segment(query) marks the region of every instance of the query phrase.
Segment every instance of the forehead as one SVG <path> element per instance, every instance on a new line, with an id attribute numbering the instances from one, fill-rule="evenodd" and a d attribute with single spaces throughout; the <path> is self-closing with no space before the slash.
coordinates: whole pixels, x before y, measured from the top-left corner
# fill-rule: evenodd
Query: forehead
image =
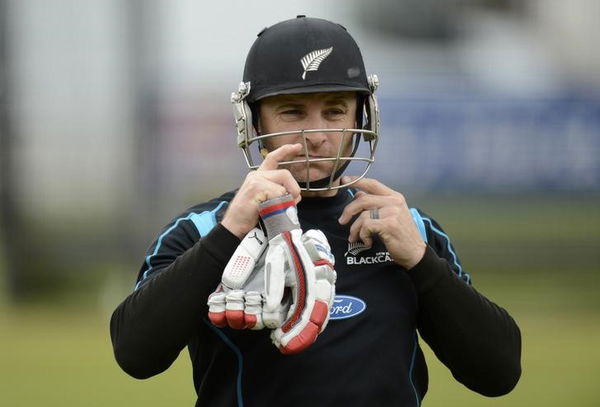
<path id="1" fill-rule="evenodd" d="M 271 105 L 296 104 L 304 104 L 316 102 L 324 104 L 349 103 L 356 100 L 357 96 L 356 92 L 325 92 L 321 93 L 294 94 L 286 95 L 278 95 L 269 97 L 262 100 L 260 104 Z"/>

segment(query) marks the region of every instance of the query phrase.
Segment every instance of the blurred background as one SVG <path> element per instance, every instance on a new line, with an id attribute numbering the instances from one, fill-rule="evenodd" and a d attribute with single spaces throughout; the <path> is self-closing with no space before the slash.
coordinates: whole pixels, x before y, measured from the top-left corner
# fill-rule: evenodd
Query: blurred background
<path id="1" fill-rule="evenodd" d="M 111 311 L 131 291 L 146 248 L 163 225 L 185 208 L 237 187 L 247 169 L 236 144 L 229 97 L 240 81 L 246 53 L 261 28 L 300 14 L 331 19 L 344 25 L 360 44 L 369 73 L 377 73 L 381 83 L 378 93 L 382 118 L 381 141 L 371 175 L 405 194 L 409 202 L 436 217 L 451 237 L 477 289 L 509 310 L 523 331 L 523 376 L 517 388 L 505 398 L 489 399 L 473 394 L 454 381 L 446 369 L 427 351 L 431 380 L 424 406 L 597 406 L 600 400 L 597 378 L 600 374 L 600 171 L 600 2 L 593 0 L 335 0 L 202 2 L 198 0 L 0 0 L 0 405 L 138 406 L 193 405 L 195 400 L 188 357 L 184 351 L 169 372 L 145 381 L 135 381 L 120 370 L 112 357 L 108 327 Z"/>

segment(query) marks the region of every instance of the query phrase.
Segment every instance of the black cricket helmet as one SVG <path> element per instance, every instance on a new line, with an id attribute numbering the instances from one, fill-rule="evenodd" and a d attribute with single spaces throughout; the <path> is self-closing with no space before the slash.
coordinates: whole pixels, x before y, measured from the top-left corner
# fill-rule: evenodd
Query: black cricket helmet
<path id="1" fill-rule="evenodd" d="M 363 162 L 362 173 L 357 180 L 364 177 L 374 161 L 374 155 L 379 135 L 379 112 L 374 92 L 378 86 L 377 75 L 367 76 L 359 47 L 344 27 L 328 20 L 298 16 L 297 18 L 284 21 L 262 30 L 252 46 L 247 57 L 242 81 L 237 92 L 232 93 L 231 100 L 234 106 L 238 145 L 242 148 L 249 168 L 257 169 L 265 152 L 262 148 L 263 139 L 292 134 L 300 134 L 306 156 L 303 160 L 285 161 L 281 165 L 306 163 L 307 181 L 300 183 L 301 189 L 310 191 L 336 189 L 352 184 L 332 186 L 351 162 Z M 354 92 L 358 94 L 357 129 L 303 129 L 278 133 L 260 134 L 256 128 L 257 102 L 267 97 L 288 94 L 319 93 L 324 92 Z M 336 157 L 309 158 L 306 134 L 315 133 L 337 133 L 342 137 L 355 137 L 354 146 L 350 156 L 344 156 L 340 147 Z M 308 175 L 310 164 L 318 161 L 330 161 L 334 163 L 331 175 L 323 179 L 310 181 Z M 368 144 L 368 149 L 362 157 L 357 152 L 361 140 Z M 257 147 L 254 153 L 250 150 L 253 142 Z"/>

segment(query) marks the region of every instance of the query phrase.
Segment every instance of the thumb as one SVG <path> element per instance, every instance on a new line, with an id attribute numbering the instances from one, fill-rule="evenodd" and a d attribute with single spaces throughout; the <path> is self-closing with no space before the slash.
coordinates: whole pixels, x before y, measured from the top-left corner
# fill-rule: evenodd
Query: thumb
<path id="1" fill-rule="evenodd" d="M 267 312 L 273 312 L 278 308 L 282 301 L 285 285 L 285 255 L 284 248 L 273 239 L 269 244 L 269 247 L 265 259 L 265 301 L 264 310 Z"/>

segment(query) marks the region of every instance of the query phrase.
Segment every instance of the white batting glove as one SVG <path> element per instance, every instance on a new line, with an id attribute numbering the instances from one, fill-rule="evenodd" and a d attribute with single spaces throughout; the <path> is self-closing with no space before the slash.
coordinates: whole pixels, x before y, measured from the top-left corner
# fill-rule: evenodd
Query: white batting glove
<path id="1" fill-rule="evenodd" d="M 249 329 L 258 330 L 264 328 L 263 317 L 264 283 L 264 258 L 267 241 L 266 237 L 260 229 L 255 228 L 244 237 L 225 268 L 223 273 L 221 282 L 215 291 L 209 296 L 208 301 L 209 310 L 208 315 L 209 319 L 216 327 L 230 327 L 234 329 Z M 269 314 L 270 321 L 277 318 L 282 322 L 287 312 L 287 308 L 275 307 Z"/>
<path id="2" fill-rule="evenodd" d="M 293 199 L 289 194 L 284 196 L 266 201 L 259 205 L 259 212 L 267 231 L 269 243 L 265 258 L 265 302 L 263 308 L 263 321 L 266 327 L 275 328 L 271 335 L 272 341 L 283 354 L 292 354 L 300 352 L 312 344 L 325 328 L 329 319 L 329 310 L 335 295 L 336 274 L 334 270 L 334 258 L 325 235 L 320 230 L 310 230 L 303 234 L 298 221 L 296 207 Z M 290 301 L 289 295 L 285 291 L 291 291 L 291 303 L 286 319 L 283 323 L 269 317 L 271 313 L 275 314 Z"/>

